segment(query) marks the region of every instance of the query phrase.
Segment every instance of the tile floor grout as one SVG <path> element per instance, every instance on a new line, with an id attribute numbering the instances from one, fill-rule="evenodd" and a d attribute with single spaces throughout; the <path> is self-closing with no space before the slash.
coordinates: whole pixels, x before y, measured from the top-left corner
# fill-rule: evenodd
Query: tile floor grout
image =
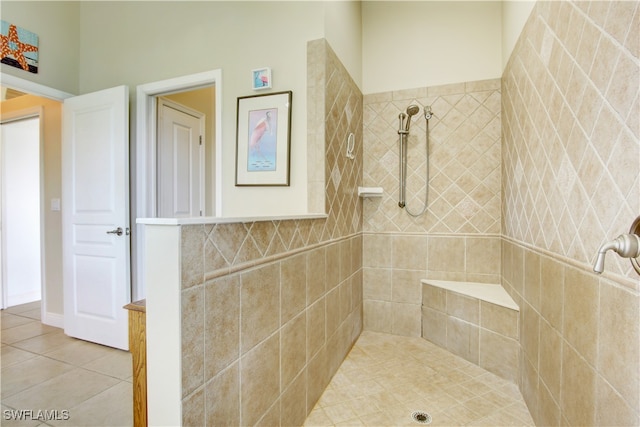
<path id="1" fill-rule="evenodd" d="M 132 409 L 131 356 L 128 352 L 68 337 L 61 329 L 41 324 L 39 302 L 9 308 L 2 311 L 2 407 L 1 422 L 3 426 L 33 426 L 132 425 Z M 23 421 L 11 420 L 12 416 L 23 416 Z M 49 411 L 46 414 L 37 411 Z"/>
<path id="2" fill-rule="evenodd" d="M 501 378 L 420 338 L 412 338 L 364 331 L 343 363 L 305 422 L 305 426 L 424 426 L 411 418 L 413 411 L 422 411 L 432 416 L 431 426 L 493 426 L 502 425 L 535 426 L 516 385 Z"/>

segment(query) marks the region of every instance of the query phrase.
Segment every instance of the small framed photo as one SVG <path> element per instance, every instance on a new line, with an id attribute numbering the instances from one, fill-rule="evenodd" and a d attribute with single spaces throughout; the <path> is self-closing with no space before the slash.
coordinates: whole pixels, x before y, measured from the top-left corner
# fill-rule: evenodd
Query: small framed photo
<path id="1" fill-rule="evenodd" d="M 290 170 L 290 144 L 292 91 L 240 97 L 238 97 L 237 104 L 236 186 L 289 186 Z"/>
<path id="2" fill-rule="evenodd" d="M 252 88 L 255 90 L 271 89 L 272 85 L 271 69 L 268 67 L 264 67 L 266 68 L 261 68 L 252 70 Z"/>

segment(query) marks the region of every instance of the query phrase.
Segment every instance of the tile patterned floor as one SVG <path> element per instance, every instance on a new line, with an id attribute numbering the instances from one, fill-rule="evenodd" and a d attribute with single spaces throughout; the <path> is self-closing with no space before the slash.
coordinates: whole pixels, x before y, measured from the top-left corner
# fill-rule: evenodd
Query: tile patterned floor
<path id="1" fill-rule="evenodd" d="M 130 353 L 68 337 L 61 329 L 43 325 L 40 321 L 40 303 L 36 302 L 12 307 L 1 312 L 1 367 L 1 404 L 0 425 L 6 426 L 132 426 L 132 370 Z M 58 411 L 58 418 L 65 418 L 62 411 L 68 410 L 69 420 L 38 420 L 37 410 Z M 32 419 L 19 421 L 7 419 L 12 410 L 33 410 Z"/>
<path id="2" fill-rule="evenodd" d="M 422 339 L 402 337 L 364 331 L 305 422 L 305 426 L 424 426 L 411 418 L 413 411 L 423 411 L 432 416 L 431 426 L 535 426 L 517 386 Z"/>

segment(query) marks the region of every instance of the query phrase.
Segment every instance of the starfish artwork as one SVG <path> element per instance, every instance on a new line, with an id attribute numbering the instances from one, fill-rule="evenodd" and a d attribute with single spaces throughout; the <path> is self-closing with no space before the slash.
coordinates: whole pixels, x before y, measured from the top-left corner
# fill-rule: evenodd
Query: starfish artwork
<path id="1" fill-rule="evenodd" d="M 12 66 L 34 73 L 38 73 L 38 35 L 5 21 L 1 21 L 0 30 L 0 62 Z"/>

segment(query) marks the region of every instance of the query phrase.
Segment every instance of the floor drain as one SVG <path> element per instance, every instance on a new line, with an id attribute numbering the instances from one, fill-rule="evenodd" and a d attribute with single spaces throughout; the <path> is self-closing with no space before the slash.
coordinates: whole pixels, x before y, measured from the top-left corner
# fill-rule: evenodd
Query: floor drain
<path id="1" fill-rule="evenodd" d="M 416 411 L 412 413 L 412 419 L 417 422 L 421 424 L 430 424 L 432 420 L 432 417 L 428 414 L 424 412 L 420 411 Z"/>

